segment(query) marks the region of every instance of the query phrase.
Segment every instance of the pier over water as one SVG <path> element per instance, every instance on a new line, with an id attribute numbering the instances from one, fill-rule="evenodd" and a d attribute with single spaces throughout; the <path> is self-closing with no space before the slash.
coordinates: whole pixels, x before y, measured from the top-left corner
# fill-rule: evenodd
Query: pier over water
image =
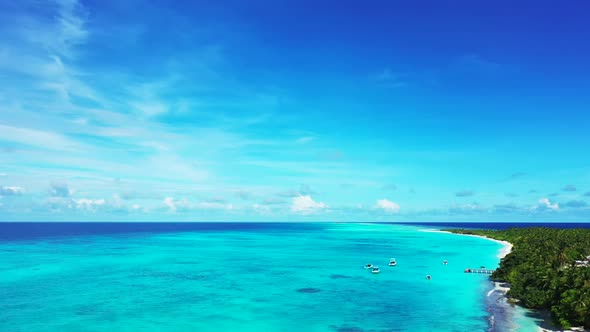
<path id="1" fill-rule="evenodd" d="M 496 270 L 486 269 L 468 269 L 470 268 L 464 270 L 465 273 L 469 273 L 484 274 L 491 274 Z"/>

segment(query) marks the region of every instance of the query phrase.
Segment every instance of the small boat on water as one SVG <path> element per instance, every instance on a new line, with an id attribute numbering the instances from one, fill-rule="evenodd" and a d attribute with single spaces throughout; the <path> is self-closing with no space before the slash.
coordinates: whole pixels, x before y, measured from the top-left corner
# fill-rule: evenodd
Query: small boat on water
<path id="1" fill-rule="evenodd" d="M 388 265 L 391 266 L 396 266 L 397 264 L 396 260 L 395 258 L 391 258 Z"/>
<path id="2" fill-rule="evenodd" d="M 373 264 L 368 264 L 364 266 L 364 269 L 372 269 L 374 267 Z"/>
<path id="3" fill-rule="evenodd" d="M 432 279 L 430 275 L 427 275 L 426 278 L 427 280 L 431 280 Z"/>
<path id="4" fill-rule="evenodd" d="M 443 265 L 447 265 L 448 263 L 448 261 L 447 260 L 443 260 Z"/>
<path id="5" fill-rule="evenodd" d="M 371 273 L 376 274 L 380 273 L 380 271 L 379 267 L 373 267 L 371 271 Z"/>

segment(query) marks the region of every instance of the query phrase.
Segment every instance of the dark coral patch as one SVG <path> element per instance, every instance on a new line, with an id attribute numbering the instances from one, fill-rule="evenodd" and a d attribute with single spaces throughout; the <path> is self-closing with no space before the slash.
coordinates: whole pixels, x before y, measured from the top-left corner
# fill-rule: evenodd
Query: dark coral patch
<path id="1" fill-rule="evenodd" d="M 296 290 L 298 291 L 296 292 L 303 293 L 317 293 L 321 291 L 320 289 L 316 288 L 301 288 Z"/>
<path id="2" fill-rule="evenodd" d="M 361 332 L 365 331 L 361 328 L 356 326 L 348 325 L 344 325 L 338 326 L 332 325 L 331 328 L 338 332 Z"/>

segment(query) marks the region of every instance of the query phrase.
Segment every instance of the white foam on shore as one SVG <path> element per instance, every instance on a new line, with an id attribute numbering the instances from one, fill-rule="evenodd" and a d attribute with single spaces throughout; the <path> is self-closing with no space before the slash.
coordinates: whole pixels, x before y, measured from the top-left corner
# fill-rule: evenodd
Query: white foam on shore
<path id="1" fill-rule="evenodd" d="M 509 288 L 510 287 L 502 286 L 502 283 L 498 282 L 495 282 L 494 285 L 495 285 L 493 289 L 488 292 L 487 295 L 488 297 L 492 295 L 495 291 L 499 291 L 503 293 L 504 295 L 508 292 Z"/>

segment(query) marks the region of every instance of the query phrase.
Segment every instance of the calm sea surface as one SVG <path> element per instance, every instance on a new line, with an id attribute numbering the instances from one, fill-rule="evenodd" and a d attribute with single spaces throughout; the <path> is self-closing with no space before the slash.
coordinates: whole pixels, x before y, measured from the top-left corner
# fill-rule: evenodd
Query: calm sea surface
<path id="1" fill-rule="evenodd" d="M 492 287 L 486 276 L 462 273 L 465 268 L 484 266 L 495 269 L 501 244 L 483 239 L 442 233 L 424 232 L 425 228 L 441 228 L 443 224 L 417 226 L 388 224 L 279 223 L 0 223 L 0 331 L 341 331 L 490 331 L 490 315 L 494 313 L 486 294 Z M 362 267 L 368 263 L 381 266 L 381 274 L 372 274 Z M 508 323 L 496 320 L 493 330 L 502 330 Z M 388 267 L 387 263 L 392 256 L 398 260 L 398 267 Z"/>

